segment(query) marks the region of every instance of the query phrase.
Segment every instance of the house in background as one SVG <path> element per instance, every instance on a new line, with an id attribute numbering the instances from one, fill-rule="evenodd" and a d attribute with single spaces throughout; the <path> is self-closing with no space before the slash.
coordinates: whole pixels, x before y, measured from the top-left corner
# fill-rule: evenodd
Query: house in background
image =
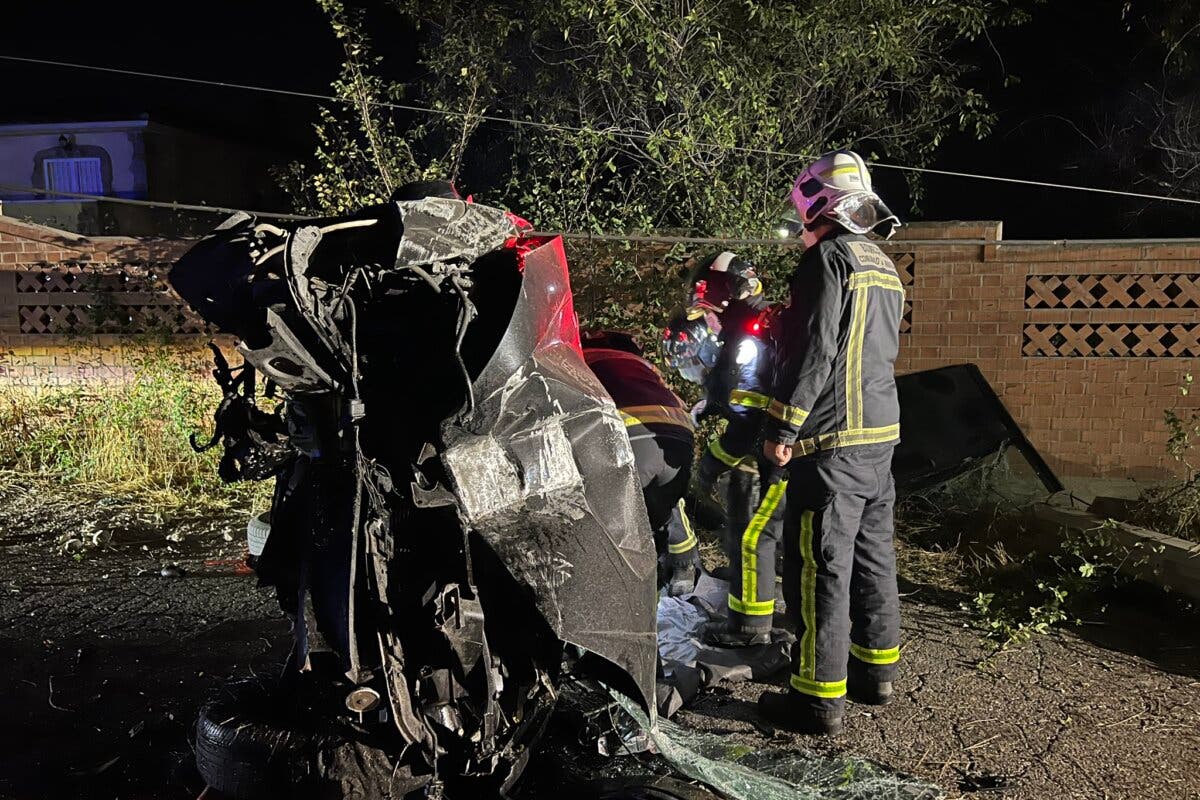
<path id="1" fill-rule="evenodd" d="M 83 234 L 174 235 L 215 225 L 219 217 L 175 214 L 165 210 L 62 196 L 38 194 L 38 190 L 108 196 L 115 198 L 216 205 L 255 209 L 283 209 L 287 202 L 271 177 L 270 168 L 283 162 L 285 158 L 265 150 L 141 119 L 134 120 L 21 124 L 0 124 L 0 214 Z"/>

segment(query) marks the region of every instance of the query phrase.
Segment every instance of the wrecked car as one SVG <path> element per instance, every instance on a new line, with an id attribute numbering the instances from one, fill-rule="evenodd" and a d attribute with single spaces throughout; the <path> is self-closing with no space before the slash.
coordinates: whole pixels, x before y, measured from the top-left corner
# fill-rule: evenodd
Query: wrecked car
<path id="1" fill-rule="evenodd" d="M 222 446 L 221 475 L 226 480 L 275 480 L 268 537 L 255 563 L 260 582 L 273 588 L 294 629 L 288 674 L 326 670 L 354 731 L 382 759 L 389 797 L 420 789 L 426 796 L 503 794 L 514 785 L 554 705 L 563 669 L 599 677 L 654 714 L 656 555 L 622 418 L 583 360 L 562 240 L 522 237 L 522 221 L 498 209 L 446 196 L 396 200 L 349 216 L 277 225 L 236 213 L 184 255 L 169 273 L 172 287 L 208 323 L 235 337 L 243 365 L 231 369 L 218 348 L 215 374 L 223 389 L 214 439 L 198 448 Z M 257 790 L 210 760 L 199 765 L 208 784 L 233 796 Z"/>

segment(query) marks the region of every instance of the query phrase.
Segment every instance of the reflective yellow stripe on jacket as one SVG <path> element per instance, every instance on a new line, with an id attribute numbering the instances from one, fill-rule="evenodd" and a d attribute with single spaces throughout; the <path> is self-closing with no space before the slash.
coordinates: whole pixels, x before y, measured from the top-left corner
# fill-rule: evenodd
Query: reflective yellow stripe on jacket
<path id="1" fill-rule="evenodd" d="M 690 430 L 694 430 L 694 424 L 689 413 L 681 408 L 658 405 L 648 405 L 644 406 L 633 406 L 619 409 L 626 426 L 630 427 L 641 424 L 663 424 L 680 426 Z"/>
<path id="2" fill-rule="evenodd" d="M 747 456 L 741 457 L 732 455 L 722 447 L 719 440 L 719 436 L 714 436 L 709 443 L 709 453 L 719 461 L 727 466 L 735 468 L 739 466 L 750 457 Z"/>
<path id="3" fill-rule="evenodd" d="M 900 428 L 899 423 L 878 428 L 860 428 L 821 435 L 798 441 L 793 444 L 793 456 L 805 456 L 824 450 L 829 450 L 841 447 L 887 443 L 899 439 Z"/>
<path id="4" fill-rule="evenodd" d="M 849 280 L 849 289 L 854 290 L 875 286 L 881 288 L 889 289 L 903 293 L 904 289 L 901 280 L 897 275 L 875 270 L 867 270 L 851 274 Z"/>
<path id="5" fill-rule="evenodd" d="M 851 322 L 847 347 L 845 376 L 846 420 L 846 434 L 863 430 L 863 351 L 870 292 L 865 290 L 875 287 L 904 293 L 903 286 L 898 275 L 877 270 L 865 270 L 849 275 L 849 289 L 854 293 L 851 314 Z"/>
<path id="6" fill-rule="evenodd" d="M 739 406 L 758 409 L 764 409 L 768 408 L 771 402 L 771 398 L 765 394 L 744 390 L 736 389 L 731 391 L 729 400 L 729 404 Z"/>

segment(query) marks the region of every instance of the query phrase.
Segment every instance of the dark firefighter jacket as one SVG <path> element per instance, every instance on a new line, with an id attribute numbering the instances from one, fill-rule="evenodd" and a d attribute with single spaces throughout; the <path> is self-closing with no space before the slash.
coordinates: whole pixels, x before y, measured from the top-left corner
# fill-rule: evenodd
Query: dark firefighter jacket
<path id="1" fill-rule="evenodd" d="M 693 439 L 694 427 L 690 414 L 678 396 L 668 388 L 657 369 L 645 359 L 624 350 L 584 345 L 583 352 L 585 361 L 612 397 L 625 422 L 631 439 L 643 434 L 681 439 L 690 443 Z"/>
<path id="2" fill-rule="evenodd" d="M 794 446 L 794 458 L 825 450 L 892 443 L 899 440 L 899 410 L 894 374 L 904 297 L 903 285 L 890 259 L 864 236 L 848 234 L 827 238 L 804 252 L 791 279 L 791 304 L 779 318 L 775 380 L 765 433 L 766 439 Z"/>
<path id="3" fill-rule="evenodd" d="M 730 305 L 722 315 L 721 350 L 716 363 L 706 379 L 704 416 L 717 415 L 729 421 L 725 433 L 709 442 L 709 454 L 728 467 L 738 466 L 746 457 L 756 457 L 763 414 L 770 401 L 769 387 L 773 372 L 772 349 L 765 335 L 763 318 L 768 305 L 755 297 L 752 301 L 739 301 Z"/>

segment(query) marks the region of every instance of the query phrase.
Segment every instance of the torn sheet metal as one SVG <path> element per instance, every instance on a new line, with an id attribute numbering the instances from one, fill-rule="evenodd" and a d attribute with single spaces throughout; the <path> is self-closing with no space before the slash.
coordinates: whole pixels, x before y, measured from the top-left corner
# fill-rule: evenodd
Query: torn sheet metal
<path id="1" fill-rule="evenodd" d="M 473 384 L 477 407 L 461 424 L 446 423 L 443 432 L 446 448 L 443 457 L 464 517 L 480 533 L 518 580 L 532 588 L 538 608 L 561 640 L 579 646 L 619 666 L 632 677 L 647 708 L 653 708 L 655 664 L 655 550 L 627 436 L 612 401 L 583 361 L 561 239 L 552 239 L 525 253 L 520 295 L 504 338 Z"/>
<path id="2" fill-rule="evenodd" d="M 505 447 L 493 436 L 469 436 L 445 454 L 444 460 L 453 475 L 467 519 L 476 525 L 499 513 L 563 513 L 572 518 L 581 517 L 586 500 L 583 491 L 583 479 L 575 463 L 572 447 L 565 431 L 563 417 L 555 416 L 511 437 Z"/>
<path id="3" fill-rule="evenodd" d="M 429 197 L 419 200 L 397 202 L 404 228 L 404 234 L 399 244 L 396 261 L 410 265 L 424 265 L 456 261 L 470 263 L 486 253 L 503 247 L 506 241 L 518 233 L 511 217 L 503 210 L 449 198 Z"/>

